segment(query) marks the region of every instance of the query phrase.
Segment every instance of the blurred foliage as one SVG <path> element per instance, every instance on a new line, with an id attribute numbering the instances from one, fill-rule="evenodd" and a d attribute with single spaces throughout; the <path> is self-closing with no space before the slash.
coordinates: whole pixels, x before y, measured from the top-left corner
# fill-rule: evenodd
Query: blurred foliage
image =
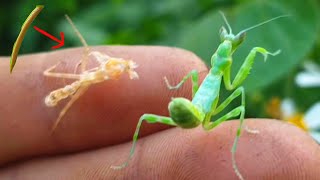
<path id="1" fill-rule="evenodd" d="M 267 62 L 263 62 L 261 55 L 257 55 L 251 74 L 245 82 L 248 106 L 247 117 L 254 117 L 264 116 L 265 105 L 272 96 L 285 97 L 291 97 L 296 101 L 299 108 L 304 111 L 314 103 L 320 100 L 320 87 L 316 88 L 302 89 L 296 86 L 294 80 L 297 73 L 302 70 L 301 65 L 304 60 L 311 59 L 320 65 L 320 50 L 319 19 L 320 5 L 317 0 L 293 0 L 289 1 L 283 0 L 164 0 L 160 1 L 140 0 L 131 1 L 127 0 L 54 0 L 31 0 L 3 1 L 0 12 L 0 40 L 5 43 L 0 43 L 0 53 L 7 56 L 11 54 L 11 49 L 22 24 L 35 5 L 42 3 L 45 7 L 33 24 L 56 36 L 61 31 L 65 32 L 66 42 L 65 48 L 73 46 L 81 46 L 80 42 L 65 19 L 63 14 L 68 14 L 72 19 L 90 45 L 113 44 L 127 44 L 131 45 L 138 44 L 176 46 L 192 51 L 200 57 L 210 66 L 210 57 L 220 42 L 219 33 L 220 26 L 226 26 L 218 12 L 220 9 L 225 13 L 234 33 L 251 26 L 276 16 L 287 14 L 292 16 L 274 21 L 249 31 L 245 42 L 234 55 L 233 77 L 243 61 L 252 48 L 256 46 L 264 47 L 271 51 L 282 50 L 281 54 L 275 57 L 270 57 Z M 49 50 L 55 43 L 30 28 L 19 53 L 31 53 Z"/>

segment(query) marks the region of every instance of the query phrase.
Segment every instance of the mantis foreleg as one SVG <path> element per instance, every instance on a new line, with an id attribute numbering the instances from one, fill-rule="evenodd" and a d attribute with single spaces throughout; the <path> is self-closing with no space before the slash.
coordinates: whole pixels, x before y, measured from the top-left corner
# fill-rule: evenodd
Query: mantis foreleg
<path id="1" fill-rule="evenodd" d="M 250 52 L 246 58 L 240 69 L 235 77 L 235 78 L 231 84 L 230 76 L 231 66 L 227 67 L 224 74 L 224 83 L 226 87 L 226 89 L 230 90 L 234 89 L 240 85 L 247 77 L 253 64 L 257 52 L 261 53 L 264 57 L 265 62 L 266 60 L 268 55 L 270 55 L 274 56 L 280 53 L 280 50 L 277 51 L 273 53 L 269 52 L 265 49 L 260 47 L 254 47 Z"/>
<path id="2" fill-rule="evenodd" d="M 145 114 L 141 116 L 137 125 L 133 138 L 133 142 L 128 159 L 122 165 L 116 166 L 111 166 L 111 168 L 116 169 L 121 169 L 127 166 L 129 161 L 130 161 L 133 155 L 135 150 L 136 144 L 142 123 L 144 120 L 148 122 L 149 123 L 159 123 L 173 126 L 177 126 L 176 125 L 170 117 L 160 116 L 152 114 Z"/>
<path id="3" fill-rule="evenodd" d="M 81 76 L 82 75 L 77 74 L 63 73 L 58 73 L 52 72 L 56 67 L 56 66 L 60 64 L 60 63 L 57 64 L 49 68 L 43 72 L 44 75 L 50 77 L 64 78 L 67 79 L 74 79 L 79 80 Z"/>
<path id="4" fill-rule="evenodd" d="M 193 70 L 185 76 L 183 78 L 176 86 L 171 86 L 168 81 L 168 80 L 165 76 L 164 79 L 165 81 L 167 86 L 170 90 L 173 89 L 178 89 L 185 83 L 187 79 L 191 77 L 192 83 L 192 97 L 194 97 L 194 95 L 197 91 L 199 87 L 198 83 L 199 79 L 199 76 L 197 71 L 195 70 Z"/>

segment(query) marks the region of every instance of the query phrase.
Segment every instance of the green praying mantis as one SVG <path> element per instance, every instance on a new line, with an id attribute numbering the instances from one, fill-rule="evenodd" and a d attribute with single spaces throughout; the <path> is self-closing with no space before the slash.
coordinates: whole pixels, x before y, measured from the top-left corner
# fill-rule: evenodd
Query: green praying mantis
<path id="1" fill-rule="evenodd" d="M 173 98 L 168 106 L 170 117 L 161 116 L 153 114 L 145 114 L 141 116 L 137 125 L 133 138 L 133 142 L 128 159 L 121 166 L 110 166 L 114 169 L 121 169 L 127 166 L 133 156 L 136 146 L 141 125 L 144 120 L 150 123 L 160 123 L 188 129 L 197 127 L 201 124 L 207 132 L 228 119 L 240 116 L 240 122 L 233 145 L 231 149 L 232 161 L 232 165 L 236 174 L 240 179 L 244 179 L 237 166 L 235 155 L 239 139 L 242 132 L 242 128 L 244 120 L 245 110 L 245 90 L 241 85 L 248 75 L 255 59 L 256 53 L 261 53 L 266 61 L 268 55 L 274 56 L 280 53 L 280 50 L 272 53 L 261 47 L 254 47 L 246 58 L 232 82 L 230 77 L 231 73 L 232 56 L 235 51 L 245 39 L 246 32 L 276 19 L 288 16 L 288 15 L 279 16 L 268 20 L 241 31 L 236 35 L 232 34 L 232 29 L 223 13 L 221 13 L 229 31 L 224 27 L 221 28 L 220 33 L 221 43 L 211 58 L 211 68 L 200 87 L 198 81 L 198 73 L 195 69 L 189 73 L 175 86 L 171 86 L 166 78 L 164 78 L 166 84 L 169 89 L 179 89 L 190 77 L 192 81 L 192 101 L 182 97 Z M 44 6 L 37 6 L 23 26 L 17 41 L 14 45 L 10 69 L 12 72 L 24 34 L 31 23 Z M 235 99 L 241 95 L 241 104 L 226 114 L 214 121 L 211 121 L 211 118 L 221 112 Z M 219 95 L 222 78 L 226 89 L 230 91 L 234 90 L 231 95 L 218 105 L 219 99 Z M 259 133 L 256 130 L 245 129 L 250 133 Z M 46 71 L 47 75 L 51 68 Z M 62 77 L 59 73 L 57 76 Z M 75 97 L 72 102 L 76 99 Z M 69 77 L 65 75 L 64 77 Z"/>
<path id="2" fill-rule="evenodd" d="M 182 97 L 173 98 L 168 106 L 170 117 L 161 116 L 153 114 L 143 114 L 139 119 L 133 138 L 133 142 L 128 159 L 121 166 L 110 166 L 114 169 L 121 169 L 127 166 L 134 153 L 141 125 L 143 121 L 147 121 L 149 123 L 160 123 L 172 126 L 175 126 L 187 129 L 197 127 L 201 124 L 204 130 L 208 131 L 225 121 L 231 118 L 238 117 L 240 114 L 240 122 L 231 151 L 232 157 L 232 165 L 235 172 L 240 179 L 244 179 L 238 168 L 235 157 L 236 150 L 241 133 L 244 120 L 245 110 L 245 90 L 241 85 L 248 75 L 255 59 L 256 53 L 261 53 L 266 61 L 268 55 L 274 56 L 280 53 L 280 50 L 272 53 L 261 47 L 253 47 L 240 68 L 232 83 L 230 79 L 232 60 L 233 62 L 232 56 L 235 51 L 245 39 L 246 32 L 252 29 L 282 17 L 286 17 L 287 15 L 279 16 L 268 20 L 241 31 L 236 35 L 232 34 L 232 29 L 223 13 L 220 12 L 228 28 L 229 33 L 224 26 L 220 30 L 221 43 L 211 58 L 211 65 L 212 67 L 200 86 L 198 82 L 198 73 L 195 69 L 189 73 L 175 86 L 170 85 L 166 77 L 164 78 L 167 86 L 170 89 L 179 89 L 190 77 L 192 81 L 192 101 Z M 219 113 L 229 105 L 229 103 L 241 95 L 241 105 L 240 105 L 216 120 L 212 122 L 211 118 Z M 218 105 L 219 99 L 219 94 L 222 77 L 227 91 L 235 90 L 228 98 Z M 254 133 L 258 133 L 258 131 L 256 130 L 245 129 L 249 132 Z"/>

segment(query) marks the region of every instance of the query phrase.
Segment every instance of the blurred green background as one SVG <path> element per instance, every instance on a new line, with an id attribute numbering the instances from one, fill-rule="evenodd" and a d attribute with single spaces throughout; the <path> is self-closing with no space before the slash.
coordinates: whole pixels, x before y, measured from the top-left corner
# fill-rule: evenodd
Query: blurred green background
<path id="1" fill-rule="evenodd" d="M 250 26 L 280 15 L 290 14 L 290 17 L 277 20 L 247 32 L 247 39 L 234 55 L 233 77 L 252 47 L 261 46 L 271 51 L 282 50 L 281 54 L 275 57 L 270 57 L 265 64 L 261 55 L 258 55 L 250 75 L 245 82 L 247 94 L 247 117 L 267 117 L 266 107 L 272 97 L 285 98 L 292 98 L 296 103 L 299 112 L 305 112 L 315 103 L 320 101 L 320 87 L 301 88 L 296 85 L 294 80 L 298 72 L 303 71 L 302 65 L 308 58 L 320 65 L 320 46 L 319 21 L 320 3 L 316 0 L 222 0 L 164 0 L 160 1 L 144 0 L 56 0 L 38 1 L 15 0 L 2 2 L 0 13 L 0 51 L 2 56 L 9 56 L 14 42 L 25 19 L 38 3 L 46 6 L 33 23 L 39 27 L 56 36 L 62 31 L 65 32 L 66 44 L 63 48 L 81 46 L 80 42 L 65 19 L 64 14 L 68 14 L 72 19 L 84 37 L 90 45 L 117 44 L 135 45 L 139 44 L 150 45 L 161 45 L 185 48 L 195 53 L 209 65 L 211 56 L 220 42 L 218 31 L 224 23 L 218 11 L 224 11 L 235 33 Z M 20 54 L 48 51 L 55 43 L 37 32 L 32 27 L 28 32 L 22 45 Z"/>

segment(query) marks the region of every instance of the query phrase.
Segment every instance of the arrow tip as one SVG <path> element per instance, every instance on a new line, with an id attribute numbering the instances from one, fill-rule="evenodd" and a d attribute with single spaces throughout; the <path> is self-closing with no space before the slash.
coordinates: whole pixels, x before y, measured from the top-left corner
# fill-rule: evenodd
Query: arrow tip
<path id="1" fill-rule="evenodd" d="M 61 40 L 57 41 L 59 44 L 55 46 L 52 46 L 52 49 L 56 49 L 61 47 L 64 46 L 64 32 L 60 32 L 60 34 Z"/>

